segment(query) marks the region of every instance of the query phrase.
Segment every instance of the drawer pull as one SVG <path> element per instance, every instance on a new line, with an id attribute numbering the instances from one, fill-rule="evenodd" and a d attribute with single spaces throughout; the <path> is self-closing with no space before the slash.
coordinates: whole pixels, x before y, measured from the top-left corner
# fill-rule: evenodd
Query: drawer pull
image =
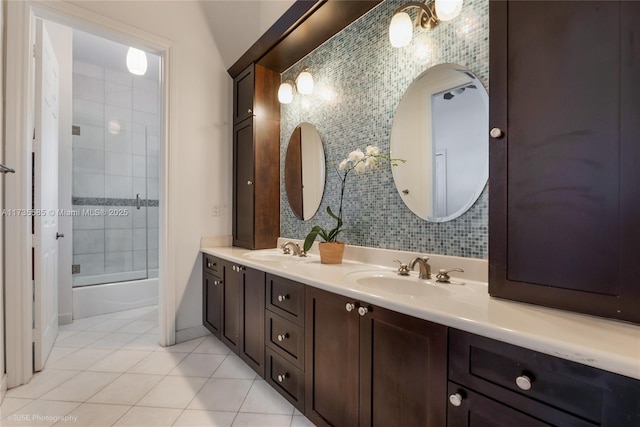
<path id="1" fill-rule="evenodd" d="M 252 109 L 248 109 L 247 112 L 248 114 L 252 114 Z"/>
<path id="2" fill-rule="evenodd" d="M 455 393 L 455 394 L 450 395 L 449 400 L 452 405 L 456 407 L 457 407 L 461 406 L 463 398 L 462 397 L 459 393 Z"/>
<path id="3" fill-rule="evenodd" d="M 214 286 L 218 286 L 218 285 L 222 284 L 222 281 L 214 280 Z"/>
<path id="4" fill-rule="evenodd" d="M 288 373 L 284 373 L 277 376 L 277 380 L 280 384 L 281 383 L 286 379 L 290 376 L 289 375 Z"/>
<path id="5" fill-rule="evenodd" d="M 346 311 L 349 312 L 350 312 L 356 308 L 354 307 L 356 307 L 354 303 L 347 303 L 345 307 Z"/>
<path id="6" fill-rule="evenodd" d="M 522 375 L 517 377 L 515 381 L 517 386 L 522 390 L 527 391 L 531 389 L 532 387 L 532 383 L 531 379 L 527 376 L 526 375 Z"/>
<path id="7" fill-rule="evenodd" d="M 289 334 L 287 333 L 283 334 L 278 334 L 277 336 L 277 340 L 281 342 L 289 338 Z"/>
<path id="8" fill-rule="evenodd" d="M 369 309 L 365 307 L 359 307 L 358 310 L 359 315 L 361 316 L 365 316 L 369 311 Z"/>
<path id="9" fill-rule="evenodd" d="M 287 294 L 283 295 L 278 295 L 277 298 L 279 302 L 282 302 L 289 299 L 289 295 Z"/>
<path id="10" fill-rule="evenodd" d="M 209 261 L 207 261 L 207 268 L 212 268 L 216 266 L 216 263 Z"/>

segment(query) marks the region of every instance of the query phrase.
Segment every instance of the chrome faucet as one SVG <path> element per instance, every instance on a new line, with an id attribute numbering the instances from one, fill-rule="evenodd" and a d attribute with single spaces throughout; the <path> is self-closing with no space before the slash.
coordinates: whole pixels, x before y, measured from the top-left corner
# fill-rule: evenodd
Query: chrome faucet
<path id="1" fill-rule="evenodd" d="M 290 254 L 292 249 L 293 251 L 293 255 L 295 256 L 304 257 L 306 256 L 306 252 L 302 250 L 298 244 L 294 242 L 288 241 L 281 246 L 281 250 L 282 249 L 284 254 Z"/>
<path id="2" fill-rule="evenodd" d="M 424 280 L 431 279 L 431 268 L 428 262 L 429 258 L 425 257 L 424 258 L 420 257 L 416 257 L 410 261 L 409 265 L 409 269 L 414 270 L 416 263 L 420 266 L 419 278 Z"/>

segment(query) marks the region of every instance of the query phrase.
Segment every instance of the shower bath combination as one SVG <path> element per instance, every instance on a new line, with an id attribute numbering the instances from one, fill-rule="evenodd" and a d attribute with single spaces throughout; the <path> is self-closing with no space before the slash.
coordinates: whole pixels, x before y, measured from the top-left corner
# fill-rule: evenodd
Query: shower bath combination
<path id="1" fill-rule="evenodd" d="M 73 255 L 72 276 L 73 298 L 73 318 L 78 318 L 156 304 L 158 300 L 159 194 L 160 94 L 160 56 L 134 49 L 139 55 L 143 55 L 146 69 L 141 68 L 142 57 L 138 57 L 135 69 L 131 69 L 131 47 L 75 30 L 73 34 L 73 122 L 72 161 Z"/>

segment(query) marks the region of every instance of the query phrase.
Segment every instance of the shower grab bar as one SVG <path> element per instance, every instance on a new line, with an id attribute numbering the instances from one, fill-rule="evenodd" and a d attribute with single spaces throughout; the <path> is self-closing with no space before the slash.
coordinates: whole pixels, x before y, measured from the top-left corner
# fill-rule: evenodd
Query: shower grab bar
<path id="1" fill-rule="evenodd" d="M 5 173 L 3 174 L 10 173 L 15 173 L 15 170 L 6 166 L 2 164 L 0 164 L 0 173 Z"/>
<path id="2" fill-rule="evenodd" d="M 136 207 L 138 210 L 141 209 L 141 202 L 140 193 L 137 193 L 136 196 Z"/>

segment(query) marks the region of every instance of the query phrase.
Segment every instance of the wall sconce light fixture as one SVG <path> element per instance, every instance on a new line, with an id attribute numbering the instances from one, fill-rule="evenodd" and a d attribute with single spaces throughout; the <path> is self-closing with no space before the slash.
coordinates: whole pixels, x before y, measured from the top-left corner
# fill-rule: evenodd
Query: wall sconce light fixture
<path id="1" fill-rule="evenodd" d="M 413 25 L 412 20 L 406 10 L 417 7 L 419 11 L 415 21 L 415 25 L 427 30 L 431 29 L 437 25 L 440 21 L 445 21 L 452 20 L 460 14 L 462 8 L 463 0 L 426 0 L 423 2 L 410 2 L 402 6 L 395 10 L 389 28 L 389 37 L 391 45 L 398 48 L 406 46 L 411 42 L 413 34 Z"/>
<path id="2" fill-rule="evenodd" d="M 290 104 L 293 100 L 294 90 L 303 95 L 307 95 L 313 93 L 314 83 L 313 78 L 307 67 L 299 73 L 295 79 L 295 83 L 289 79 L 280 85 L 278 92 L 278 101 L 283 104 Z"/>
<path id="3" fill-rule="evenodd" d="M 142 50 L 131 47 L 129 47 L 126 57 L 126 64 L 128 69 L 130 73 L 141 76 L 145 74 L 147 70 L 147 60 L 146 53 Z"/>

